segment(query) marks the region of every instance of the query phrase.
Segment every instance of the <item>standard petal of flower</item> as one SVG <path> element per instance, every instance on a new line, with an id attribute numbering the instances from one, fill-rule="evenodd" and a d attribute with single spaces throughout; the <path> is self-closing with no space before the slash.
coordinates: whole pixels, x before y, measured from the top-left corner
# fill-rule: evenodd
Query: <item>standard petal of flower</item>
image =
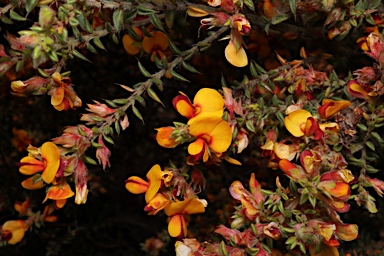
<path id="1" fill-rule="evenodd" d="M 147 214 L 150 215 L 155 215 L 161 210 L 171 203 L 171 202 L 167 197 L 160 193 L 157 193 L 154 197 L 148 204 L 145 208 L 144 210 L 148 211 L 147 210 L 146 208 L 151 211 Z"/>
<path id="2" fill-rule="evenodd" d="M 154 38 L 155 38 L 157 45 L 157 47 L 163 51 L 165 51 L 169 46 L 169 42 L 168 38 L 166 34 L 160 31 L 155 31 L 151 33 Z"/>
<path id="3" fill-rule="evenodd" d="M 210 134 L 211 138 L 208 144 L 210 148 L 214 151 L 218 153 L 222 153 L 226 151 L 229 147 L 231 143 L 232 139 L 232 133 L 230 125 L 224 120 L 222 118 L 221 120 L 215 127 Z"/>
<path id="4" fill-rule="evenodd" d="M 304 133 L 303 129 L 308 118 L 312 116 L 311 113 L 306 110 L 301 109 L 290 113 L 286 118 L 285 116 L 284 122 L 285 126 L 290 133 L 294 136 L 296 137 L 300 137 L 304 135 Z"/>
<path id="5" fill-rule="evenodd" d="M 138 42 L 136 41 L 131 37 L 127 34 L 123 36 L 122 40 L 123 46 L 126 52 L 130 55 L 135 55 L 139 53 L 140 52 L 140 48 L 136 45 L 138 45 Z"/>
<path id="6" fill-rule="evenodd" d="M 43 203 L 48 199 L 57 200 L 66 199 L 71 197 L 75 195 L 75 193 L 71 190 L 70 186 L 66 183 L 64 183 L 66 184 L 53 186 L 49 188 L 46 194 L 46 196 L 43 202 Z"/>
<path id="7" fill-rule="evenodd" d="M 31 190 L 36 190 L 41 188 L 45 186 L 45 183 L 40 179 L 39 178 L 36 182 L 35 180 L 36 180 L 35 176 L 33 176 L 23 181 L 21 184 L 23 188 Z"/>
<path id="8" fill-rule="evenodd" d="M 233 41 L 231 39 L 230 41 L 226 48 L 225 49 L 225 56 L 228 61 L 228 62 L 237 67 L 245 67 L 247 64 L 248 66 L 248 59 L 245 51 L 242 46 L 238 51 Z"/>
<path id="9" fill-rule="evenodd" d="M 20 160 L 21 165 L 19 169 L 20 173 L 27 175 L 31 175 L 44 170 L 44 163 L 30 156 L 26 156 Z"/>
<path id="10" fill-rule="evenodd" d="M 147 203 L 156 195 L 160 188 L 162 184 L 162 175 L 163 173 L 161 169 L 160 165 L 157 164 L 153 166 L 147 174 L 146 176 L 148 180 L 149 184 L 148 190 L 147 191 L 145 195 L 145 199 Z"/>
<path id="11" fill-rule="evenodd" d="M 215 90 L 214 89 L 206 88 L 201 88 L 196 94 L 193 101 L 193 104 L 195 108 L 195 114 L 197 115 L 201 113 L 205 113 L 209 112 L 210 114 L 215 116 L 222 117 L 223 114 L 224 100 L 221 94 Z"/>
<path id="12" fill-rule="evenodd" d="M 139 177 L 135 176 L 131 176 L 126 180 L 126 184 L 125 186 L 128 191 L 134 194 L 138 194 L 145 193 L 148 189 L 149 185 L 147 181 L 144 180 Z"/>
<path id="13" fill-rule="evenodd" d="M 187 234 L 187 230 L 185 220 L 182 214 L 178 214 L 171 217 L 169 222 L 168 225 L 168 232 L 171 237 L 177 237 L 184 236 L 184 238 Z"/>
<path id="14" fill-rule="evenodd" d="M 53 181 L 58 170 L 60 165 L 60 152 L 58 148 L 55 143 L 49 142 L 45 142 L 41 147 L 41 154 L 46 166 L 44 170 L 42 175 L 42 179 L 47 183 L 49 184 Z"/>
<path id="15" fill-rule="evenodd" d="M 183 201 L 174 202 L 169 205 L 164 209 L 165 213 L 169 216 L 173 216 L 173 215 L 182 213 L 191 214 L 201 213 L 205 211 L 205 209 L 204 205 L 199 199 L 195 198 L 190 198 Z"/>

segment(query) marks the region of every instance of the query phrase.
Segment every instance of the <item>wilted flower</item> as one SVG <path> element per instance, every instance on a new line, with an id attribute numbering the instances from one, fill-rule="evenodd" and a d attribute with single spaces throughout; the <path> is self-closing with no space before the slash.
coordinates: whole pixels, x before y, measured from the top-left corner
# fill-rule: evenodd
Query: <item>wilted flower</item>
<path id="1" fill-rule="evenodd" d="M 111 154 L 111 152 L 108 147 L 106 147 L 104 143 L 101 135 L 99 135 L 98 142 L 99 145 L 101 145 L 101 147 L 97 148 L 96 153 L 96 158 L 98 159 L 99 163 L 101 163 L 103 167 L 103 170 L 105 170 L 108 164 L 109 167 L 110 165 L 109 158 Z"/>
<path id="2" fill-rule="evenodd" d="M 56 72 L 52 74 L 52 80 L 56 83 L 49 92 L 51 96 L 51 103 L 55 109 L 60 110 L 58 111 L 67 110 L 70 108 L 73 109 L 81 106 L 82 105 L 82 101 L 81 100 L 73 89 L 71 85 L 71 79 L 68 77 L 62 77 L 60 73 Z"/>

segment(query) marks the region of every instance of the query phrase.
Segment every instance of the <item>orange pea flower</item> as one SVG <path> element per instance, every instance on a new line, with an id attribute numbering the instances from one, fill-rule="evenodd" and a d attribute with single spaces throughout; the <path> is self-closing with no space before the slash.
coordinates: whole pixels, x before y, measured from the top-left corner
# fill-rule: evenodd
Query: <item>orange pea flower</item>
<path id="1" fill-rule="evenodd" d="M 159 59 L 161 59 L 166 56 L 164 52 L 168 49 L 169 45 L 169 43 L 168 38 L 166 34 L 160 31 L 152 31 L 154 32 L 150 32 L 150 33 L 152 37 L 144 37 L 142 44 L 143 50 L 147 53 L 151 54 L 151 61 L 155 62 L 154 61 L 154 56 L 155 56 Z"/>
<path id="2" fill-rule="evenodd" d="M 141 42 L 138 41 L 131 37 L 130 35 L 126 34 L 125 34 L 122 39 L 123 46 L 128 55 L 134 55 L 138 54 L 141 50 Z M 133 31 L 135 32 L 139 39 L 142 39 L 143 37 L 143 33 L 141 29 L 137 27 L 132 27 Z"/>
<path id="3" fill-rule="evenodd" d="M 368 97 L 368 93 L 365 88 L 358 83 L 354 80 L 350 80 L 347 85 L 347 89 L 349 94 L 354 97 L 362 99 L 367 99 Z"/>
<path id="4" fill-rule="evenodd" d="M 2 231 L 1 238 L 9 243 L 13 245 L 20 242 L 23 238 L 25 233 L 25 231 L 27 231 L 29 227 L 24 220 L 9 220 L 11 221 L 6 221 L 2 226 Z"/>
<path id="5" fill-rule="evenodd" d="M 162 186 L 163 176 L 164 172 L 161 169 L 160 165 L 156 164 L 149 170 L 146 176 L 148 181 L 148 182 L 140 178 L 141 177 L 133 176 L 129 177 L 126 181 L 126 185 L 125 186 L 128 191 L 134 194 L 138 194 L 145 193 L 145 199 L 148 204 L 155 196 L 161 187 Z"/>
<path id="6" fill-rule="evenodd" d="M 30 200 L 29 198 L 25 198 L 27 199 L 23 202 L 16 202 L 14 205 L 14 209 L 18 212 L 19 212 L 20 215 L 26 215 L 28 210 L 30 206 Z"/>
<path id="7" fill-rule="evenodd" d="M 321 139 L 323 137 L 324 133 L 320 128 L 318 123 L 317 120 L 312 117 L 311 113 L 306 110 L 301 109 L 291 112 L 286 118 L 285 116 L 284 122 L 285 126 L 290 133 L 294 136 L 296 137 L 309 136 L 314 135 L 314 139 L 317 140 Z"/>
<path id="8" fill-rule="evenodd" d="M 187 229 L 185 220 L 183 214 L 189 214 L 187 215 L 201 213 L 205 212 L 205 208 L 207 203 L 205 200 L 200 200 L 196 198 L 190 198 L 183 201 L 175 202 L 168 205 L 164 210 L 167 216 L 171 217 L 169 221 L 168 227 L 168 231 L 171 237 L 185 237 L 187 234 Z"/>
<path id="9" fill-rule="evenodd" d="M 221 118 L 223 114 L 224 100 L 221 94 L 214 89 L 206 88 L 201 88 L 196 94 L 193 100 L 193 104 L 190 100 L 186 95 L 182 93 L 174 98 L 172 102 L 175 109 L 183 116 L 189 118 L 188 124 L 190 124 L 193 120 L 199 116 L 204 115 L 216 116 Z"/>
<path id="10" fill-rule="evenodd" d="M 161 193 L 157 193 L 148 203 L 145 207 L 144 210 L 150 213 L 147 214 L 150 215 L 156 215 L 159 211 L 163 209 L 171 203 L 170 199 L 163 194 Z"/>
<path id="11" fill-rule="evenodd" d="M 73 89 L 70 84 L 72 80 L 68 77 L 62 77 L 60 73 L 56 72 L 51 75 L 53 76 L 52 77 L 53 81 L 57 83 L 59 85 L 53 87 L 50 92 L 51 98 L 51 103 L 56 110 L 60 111 L 64 110 L 68 110 L 69 108 L 73 109 L 77 107 L 81 107 L 82 103 L 81 99 L 77 96 L 76 92 Z"/>
<path id="12" fill-rule="evenodd" d="M 202 156 L 204 162 L 208 161 L 210 150 L 214 153 L 220 154 L 226 151 L 229 147 L 231 143 L 232 139 L 232 133 L 230 125 L 224 120 L 215 116 L 207 116 L 203 115 L 190 123 L 189 132 L 192 136 L 196 137 L 196 141 L 192 142 L 188 147 L 188 153 L 198 159 Z"/>
<path id="13" fill-rule="evenodd" d="M 41 214 L 41 219 L 46 222 L 56 222 L 58 220 L 58 216 L 52 215 L 51 215 L 52 213 L 55 209 L 53 205 L 46 205 L 44 209 L 42 216 Z"/>
<path id="14" fill-rule="evenodd" d="M 53 181 L 58 170 L 60 165 L 60 152 L 58 148 L 54 143 L 50 142 L 46 142 L 40 147 L 41 155 L 41 160 L 36 159 L 31 156 L 26 156 L 20 160 L 21 165 L 19 169 L 21 173 L 26 175 L 30 175 L 34 174 L 38 172 L 42 172 L 41 178 L 43 179 L 45 183 L 49 184 Z"/>
<path id="15" fill-rule="evenodd" d="M 351 102 L 345 100 L 341 100 L 337 101 L 329 99 L 324 99 L 322 102 L 322 106 L 318 108 L 318 113 L 319 113 L 321 117 L 326 119 L 330 117 L 335 114 L 341 110 L 350 106 L 351 104 Z"/>
<path id="16" fill-rule="evenodd" d="M 154 129 L 157 130 L 157 134 L 156 134 L 155 138 L 159 145 L 165 148 L 172 148 L 176 147 L 179 143 L 175 141 L 175 139 L 174 138 L 170 138 L 171 134 L 174 130 L 174 128 L 172 127 L 161 127 L 161 128 Z"/>
<path id="17" fill-rule="evenodd" d="M 45 200 L 44 198 L 43 204 L 46 200 L 50 199 L 55 200 L 54 203 L 56 208 L 62 208 L 65 204 L 67 199 L 75 195 L 75 194 L 71 189 L 67 182 L 63 182 L 56 185 L 52 186 L 47 190 Z"/>

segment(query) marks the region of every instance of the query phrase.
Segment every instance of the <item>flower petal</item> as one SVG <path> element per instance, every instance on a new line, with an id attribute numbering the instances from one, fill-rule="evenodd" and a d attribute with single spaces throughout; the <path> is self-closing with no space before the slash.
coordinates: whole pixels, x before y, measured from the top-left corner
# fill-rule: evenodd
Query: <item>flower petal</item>
<path id="1" fill-rule="evenodd" d="M 185 220 L 183 216 L 184 215 L 178 214 L 171 217 L 168 224 L 168 232 L 171 237 L 179 237 L 184 236 L 184 238 L 187 234 L 187 230 Z"/>
<path id="2" fill-rule="evenodd" d="M 64 85 L 60 85 L 57 89 L 55 89 L 53 94 L 52 95 L 51 99 L 51 103 L 53 106 L 57 106 L 57 105 L 61 104 L 64 98 Z"/>
<path id="3" fill-rule="evenodd" d="M 181 115 L 190 119 L 191 118 L 195 115 L 195 111 L 194 107 L 189 99 L 186 95 L 182 94 L 175 97 L 172 101 L 174 107 Z"/>
<path id="4" fill-rule="evenodd" d="M 148 182 L 144 180 L 139 177 L 135 176 L 130 176 L 126 181 L 125 180 L 126 184 L 125 186 L 128 191 L 134 194 L 138 194 L 145 193 L 148 189 L 149 185 Z"/>
<path id="5" fill-rule="evenodd" d="M 44 170 L 44 163 L 30 156 L 26 156 L 20 160 L 21 165 L 19 169 L 19 172 L 26 175 L 31 175 Z"/>
<path id="6" fill-rule="evenodd" d="M 75 195 L 75 193 L 71 190 L 70 186 L 66 183 L 62 184 L 64 185 L 59 185 L 51 186 L 48 190 L 46 194 L 46 196 L 43 202 L 43 203 L 48 199 L 58 200 L 62 199 L 66 199 L 71 197 Z"/>
<path id="7" fill-rule="evenodd" d="M 312 116 L 311 113 L 306 110 L 301 109 L 291 112 L 286 118 L 285 116 L 284 122 L 285 126 L 290 133 L 294 136 L 296 137 L 300 137 L 304 135 L 303 126 L 306 122 L 308 118 Z"/>
<path id="8" fill-rule="evenodd" d="M 135 41 L 132 37 L 127 34 L 125 34 L 122 39 L 123 46 L 126 52 L 130 55 L 135 55 L 139 53 L 140 51 L 140 47 L 138 47 L 139 43 L 140 42 Z"/>
<path id="9" fill-rule="evenodd" d="M 191 155 L 196 155 L 202 152 L 204 148 L 205 142 L 204 140 L 199 138 L 200 139 L 198 139 L 190 144 L 189 143 L 188 149 L 188 153 Z"/>
<path id="10" fill-rule="evenodd" d="M 248 59 L 245 51 L 242 46 L 241 48 L 237 50 L 235 45 L 233 41 L 231 40 L 230 39 L 229 43 L 225 49 L 225 56 L 228 61 L 228 62 L 237 67 L 245 67 L 247 64 L 248 66 Z"/>
<path id="11" fill-rule="evenodd" d="M 210 115 L 216 116 L 221 118 L 223 114 L 224 100 L 221 94 L 215 90 L 214 89 L 206 88 L 201 88 L 196 94 L 193 101 L 193 104 L 195 108 L 195 115 L 196 115 L 209 112 Z"/>
<path id="12" fill-rule="evenodd" d="M 52 142 L 45 142 L 41 147 L 41 154 L 46 166 L 44 170 L 42 175 L 42 179 L 47 183 L 51 183 L 54 179 L 59 168 L 60 164 L 60 152 L 57 146 Z"/>
<path id="13" fill-rule="evenodd" d="M 175 141 L 175 139 L 174 138 L 170 138 L 171 133 L 175 130 L 174 129 L 173 127 L 161 127 L 161 128 L 154 129 L 157 130 L 157 134 L 156 134 L 155 138 L 159 145 L 165 148 L 172 148 L 176 147 L 179 143 Z"/>
<path id="14" fill-rule="evenodd" d="M 36 190 L 41 188 L 45 186 L 45 184 L 40 178 L 40 174 L 39 177 L 33 176 L 23 181 L 21 184 L 23 188 L 31 190 Z"/>
<path id="15" fill-rule="evenodd" d="M 147 191 L 145 195 L 145 199 L 147 203 L 156 195 L 160 188 L 162 184 L 162 175 L 163 173 L 161 169 L 160 165 L 157 164 L 153 166 L 147 174 L 146 176 L 148 180 L 149 184 L 148 190 Z"/>
<path id="16" fill-rule="evenodd" d="M 3 225 L 2 227 L 3 231 L 8 231 L 12 233 L 12 235 L 10 239 L 7 242 L 12 245 L 17 243 L 21 241 L 24 236 L 26 230 L 28 230 L 28 226 L 26 224 L 24 220 L 12 220 L 10 221 L 6 221 Z"/>
<path id="17" fill-rule="evenodd" d="M 351 241 L 357 238 L 358 234 L 358 226 L 355 224 L 336 224 L 336 233 L 338 237 L 339 238 L 345 241 Z"/>
<path id="18" fill-rule="evenodd" d="M 204 205 L 199 199 L 195 198 L 190 198 L 183 201 L 174 202 L 169 205 L 164 209 L 165 213 L 169 216 L 172 216 L 176 214 L 182 214 L 180 213 L 191 214 L 202 213 L 206 210 Z"/>

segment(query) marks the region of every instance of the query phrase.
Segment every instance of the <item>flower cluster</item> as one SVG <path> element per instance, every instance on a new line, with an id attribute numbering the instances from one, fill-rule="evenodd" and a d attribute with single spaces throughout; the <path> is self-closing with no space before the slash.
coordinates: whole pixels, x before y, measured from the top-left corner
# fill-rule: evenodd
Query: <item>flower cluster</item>
<path id="1" fill-rule="evenodd" d="M 126 181 L 126 189 L 130 192 L 136 194 L 145 193 L 145 200 L 147 204 L 144 209 L 150 215 L 155 215 L 163 209 L 165 213 L 169 218 L 168 223 L 168 231 L 170 236 L 175 237 L 182 238 L 187 236 L 187 224 L 184 216 L 199 213 L 203 213 L 207 204 L 206 200 L 200 199 L 195 195 L 192 183 L 188 184 L 180 171 L 175 169 L 166 169 L 163 171 L 159 165 L 154 165 L 148 172 L 146 176 L 147 182 L 138 176 L 131 176 Z"/>

